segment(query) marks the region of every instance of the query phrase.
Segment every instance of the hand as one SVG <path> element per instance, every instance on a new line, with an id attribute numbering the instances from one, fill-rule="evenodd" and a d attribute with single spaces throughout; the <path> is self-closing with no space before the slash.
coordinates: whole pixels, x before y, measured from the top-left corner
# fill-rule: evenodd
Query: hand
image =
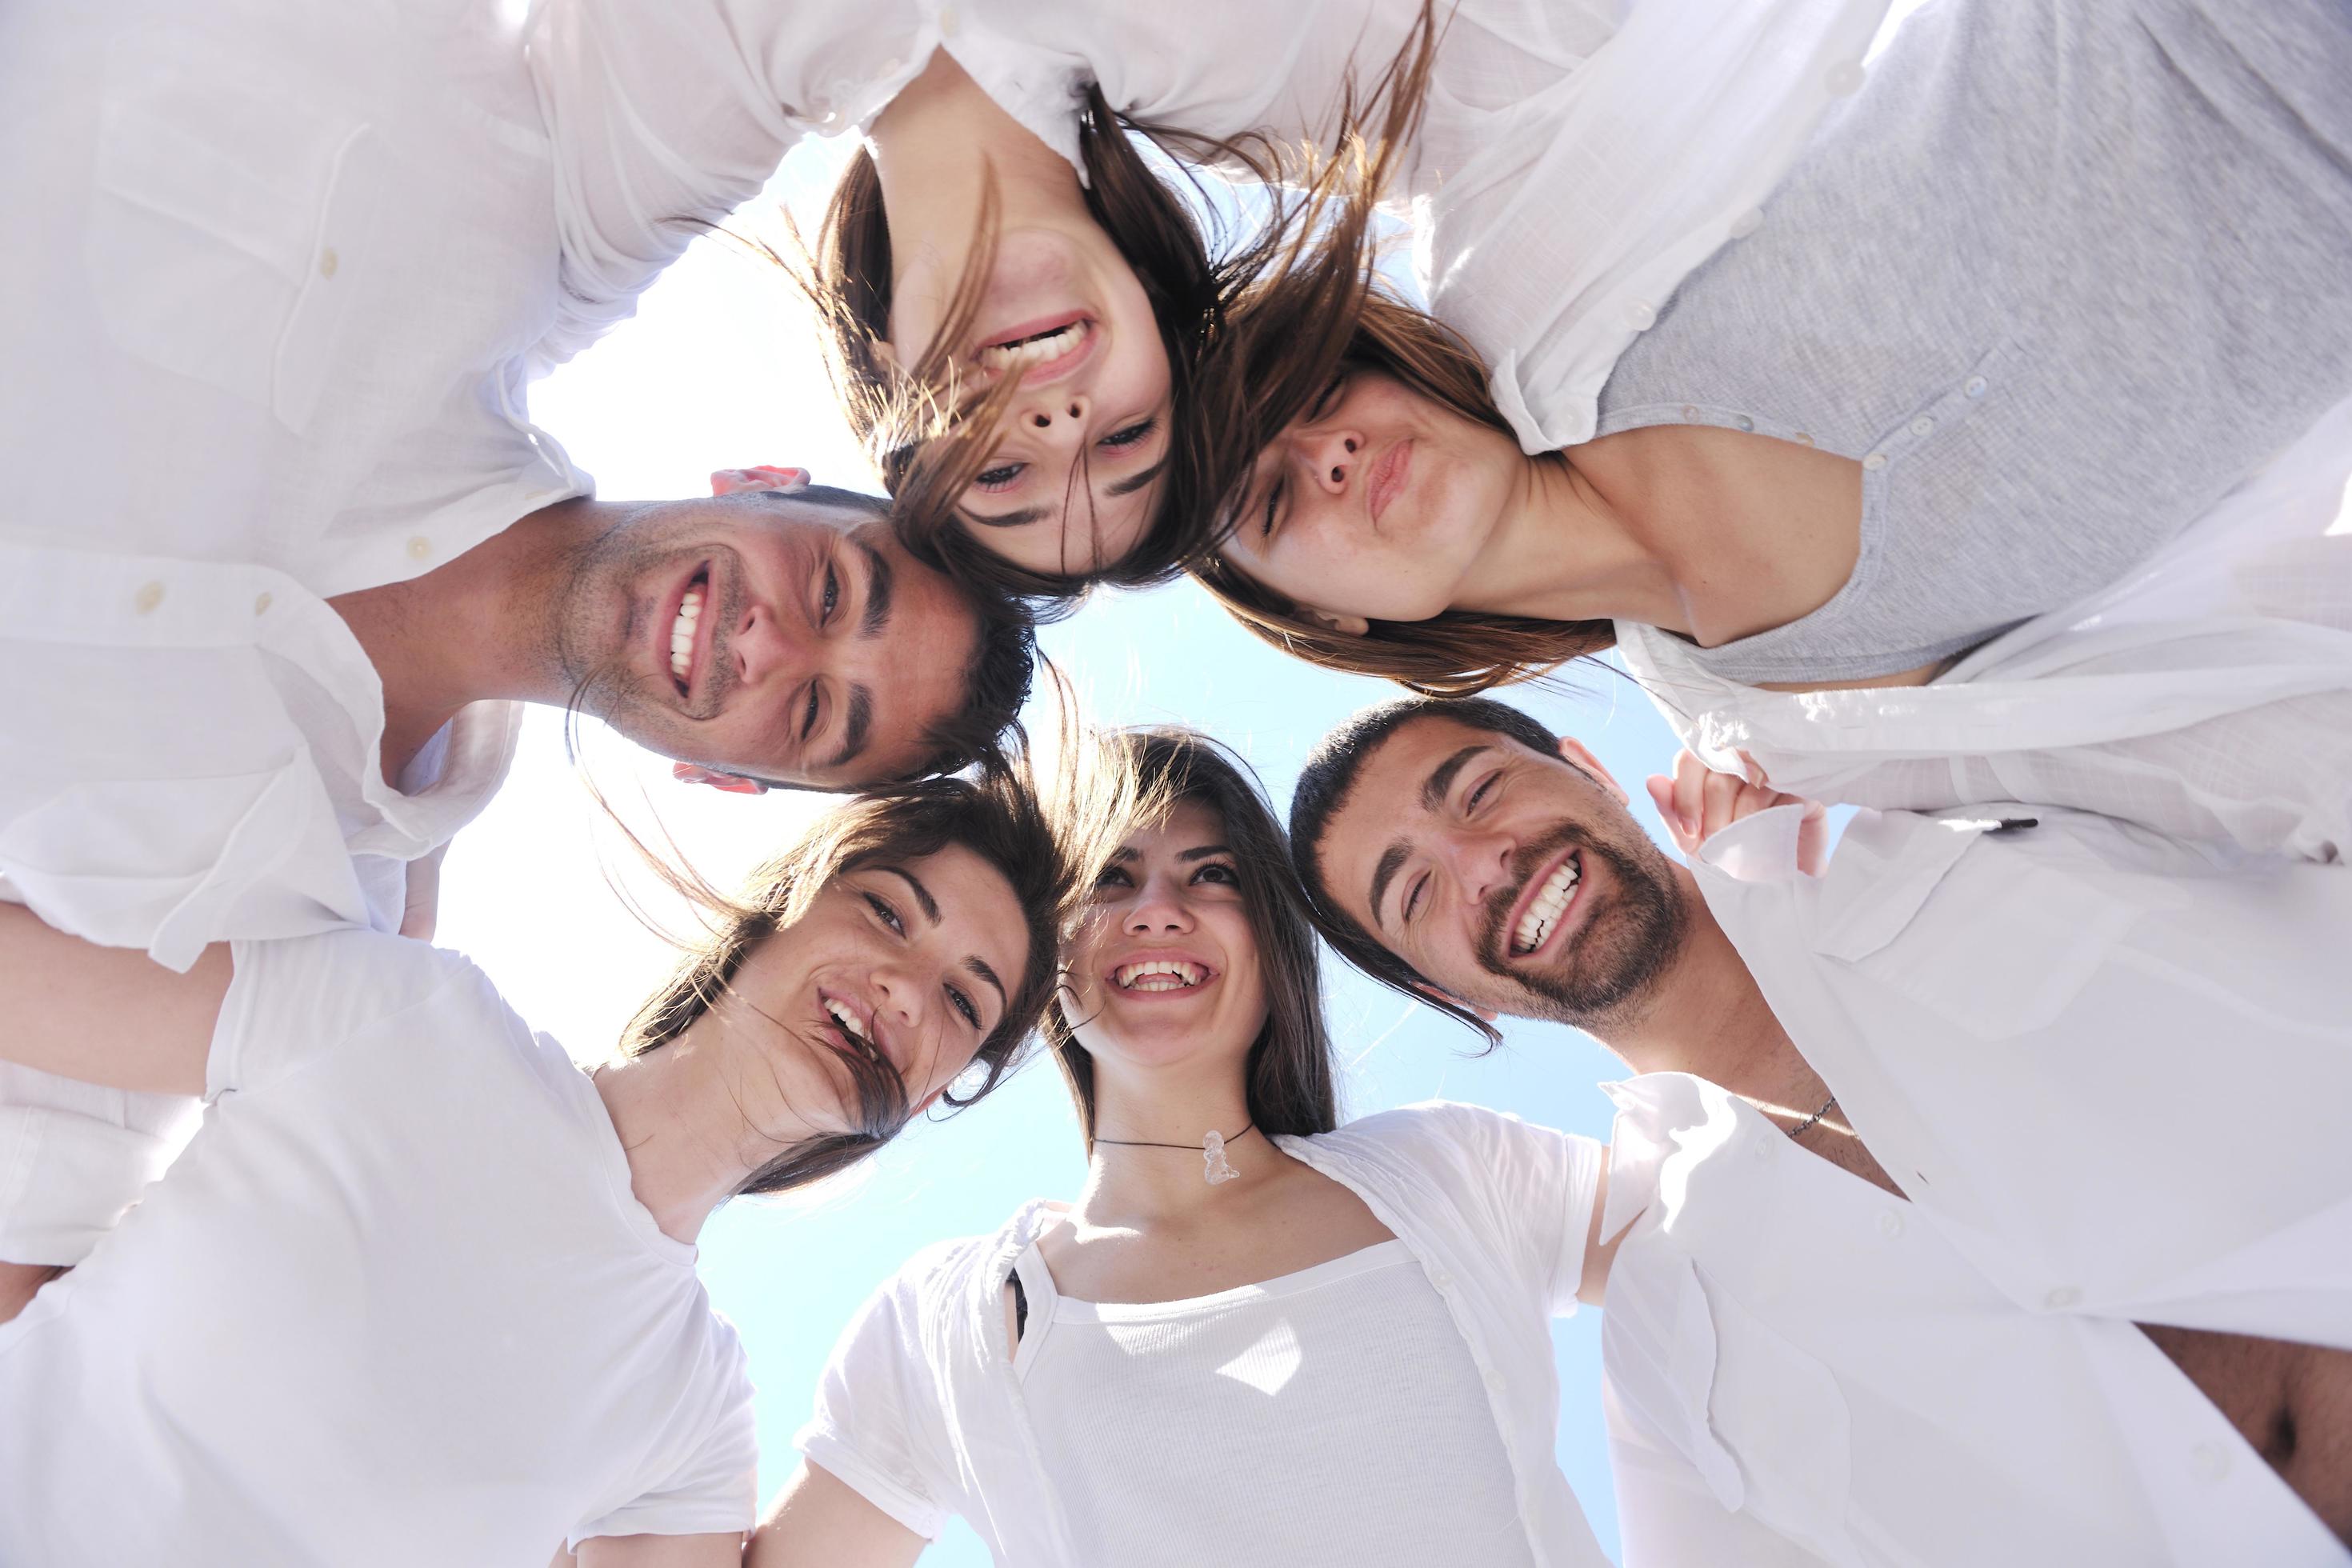
<path id="1" fill-rule="evenodd" d="M 398 931 L 402 936 L 430 943 L 437 925 L 437 906 L 442 864 L 449 847 L 446 840 L 426 855 L 406 862 L 404 909 Z"/>
<path id="2" fill-rule="evenodd" d="M 808 470 L 794 467 L 763 466 L 742 468 L 729 468 L 713 471 L 710 477 L 713 496 L 722 496 L 744 491 L 763 490 L 791 490 L 804 488 L 812 481 Z"/>
<path id="3" fill-rule="evenodd" d="M 1798 846 L 1799 868 L 1808 875 L 1818 875 L 1827 860 L 1826 808 L 1819 802 L 1773 790 L 1769 784 L 1710 769 L 1687 749 L 1675 758 L 1673 778 L 1654 774 L 1646 781 L 1650 795 L 1675 843 L 1688 859 L 1696 857 L 1701 846 L 1716 833 L 1736 822 L 1777 805 L 1796 805 L 1804 808 Z"/>

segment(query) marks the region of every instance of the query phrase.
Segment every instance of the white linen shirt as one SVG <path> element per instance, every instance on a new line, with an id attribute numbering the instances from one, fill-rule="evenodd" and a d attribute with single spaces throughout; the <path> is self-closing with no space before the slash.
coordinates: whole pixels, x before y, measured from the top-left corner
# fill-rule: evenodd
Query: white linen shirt
<path id="1" fill-rule="evenodd" d="M 382 692 L 374 670 L 325 597 L 423 574 L 589 482 L 524 416 L 525 360 L 557 315 L 557 243 L 549 151 L 514 31 L 477 4 L 307 5 L 252 0 L 203 8 L 144 0 L 122 6 L 12 6 L 0 19 L 0 140 L 22 154 L 0 162 L 0 199 L 15 238 L 0 258 L 0 335 L 26 373 L 0 380 L 0 468 L 10 476 L 0 564 L 0 872 L 50 924 L 184 968 L 208 941 L 397 922 L 404 862 L 442 844 L 496 789 L 520 716 L 510 703 L 473 710 L 453 729 L 435 787 L 408 797 L 381 778 Z"/>
<path id="2" fill-rule="evenodd" d="M 1433 1103 L 1366 1116 L 1328 1135 L 1275 1140 L 1284 1151 L 1355 1192 L 1415 1257 L 1449 1309 L 1476 1365 L 1506 1451 L 1533 1560 L 1544 1568 L 1601 1568 L 1606 1562 L 1554 1457 L 1559 1396 L 1549 1322 L 1573 1311 L 1602 1153 L 1597 1142 L 1474 1106 Z M 1004 1286 L 1018 1257 L 1060 1217 L 1060 1205 L 1027 1205 L 995 1236 L 947 1242 L 919 1255 L 880 1288 L 845 1332 L 821 1381 L 814 1417 L 794 1440 L 807 1457 L 911 1531 L 935 1537 L 950 1512 L 970 1522 L 1003 1568 L 1082 1568 L 1042 1455 L 1005 1338 Z"/>
<path id="3" fill-rule="evenodd" d="M 1638 623 L 1616 622 L 1619 655 L 1685 743 L 1716 770 L 1746 773 L 1750 760 L 1776 789 L 1830 802 L 1925 812 L 2004 799 L 2070 807 L 2125 819 L 2168 836 L 2328 861 L 2352 857 L 2352 539 L 2342 512 L 2352 460 L 2352 400 L 2347 401 L 2136 572 L 2080 603 L 2038 617 L 1983 645 L 1926 687 L 1776 693 L 1706 670 L 1675 636 Z"/>
<path id="4" fill-rule="evenodd" d="M 1464 0 L 1437 6 L 1445 31 L 1422 127 L 1389 195 L 1414 205 L 1418 270 L 1434 310 L 1487 358 L 1497 403 L 1529 452 L 1590 438 L 1609 368 L 1685 275 L 1745 227 L 1827 110 L 1853 89 L 1887 0 Z M 1087 82 L 1134 120 L 1219 138 L 1261 130 L 1287 143 L 1327 136 L 1350 72 L 1367 88 L 1398 52 L 1419 0 L 1203 0 L 1179 7 L 1080 0 L 885 0 L 881 7 L 811 6 L 786 0 L 701 0 L 691 7 L 622 0 L 558 0 L 545 8 L 531 54 L 557 143 L 567 283 L 596 302 L 624 300 L 696 233 L 756 192 L 798 134 L 862 128 L 943 47 L 1004 110 L 1079 169 L 1078 117 Z M 602 331 L 610 312 L 595 304 L 566 310 L 582 332 Z"/>
<path id="5" fill-rule="evenodd" d="M 383 933 L 346 931 L 281 942 L 239 944 L 206 1064 L 206 1121 L 182 1158 L 76 1270 L 47 1285 L 0 1333 L 0 1562 L 55 1568 L 127 1564 L 540 1564 L 561 1541 L 594 1535 L 723 1533 L 750 1528 L 756 1511 L 753 1392 L 735 1331 L 709 1306 L 691 1245 L 667 1236 L 634 1194 L 629 1162 L 594 1085 L 552 1038 L 531 1033 L 478 970 L 456 954 Z"/>
<path id="6" fill-rule="evenodd" d="M 1678 1542 L 1664 1562 L 1706 1538 L 1700 1516 L 1660 1522 L 1698 1493 L 1802 1545 L 1796 1563 L 1968 1562 L 1929 1551 L 1926 1494 L 1865 1462 L 1867 1439 L 1816 1374 L 1790 1362 L 1734 1377 L 1724 1334 L 1802 1350 L 1845 1386 L 1897 1387 L 1910 1440 L 1973 1471 L 2038 1420 L 2090 1432 L 2101 1410 L 2120 1436 L 2103 1511 L 2161 1545 L 2166 1563 L 2352 1561 L 2253 1452 L 2129 1325 L 2147 1321 L 2352 1349 L 2352 1167 L 2339 1123 L 2352 1084 L 2351 881 L 2331 867 L 2177 844 L 2091 815 L 2014 806 L 1973 822 L 1865 812 L 1853 822 L 1822 878 L 1796 871 L 1797 807 L 1777 807 L 1711 837 L 1693 868 L 1703 894 L 1788 1033 L 1909 1204 L 1867 1190 L 1887 1219 L 1856 1218 L 1861 1194 L 1762 1186 L 1787 1142 L 1692 1100 L 1659 1113 L 1653 1142 L 1698 1158 L 1720 1142 L 1764 1151 L 1722 1194 L 1843 1213 L 1816 1257 L 1790 1255 L 1790 1233 L 1708 1212 L 1684 1172 L 1612 1183 L 1605 1232 L 1656 1200 L 1666 1233 L 1693 1215 L 1679 1247 L 1700 1265 L 1699 1288 L 1678 1286 L 1618 1259 L 1610 1279 L 1610 1331 L 1663 1336 L 1610 1363 L 1652 1472 L 1672 1472 L 1645 1526 L 1623 1496 L 1626 1539 Z M 2072 1326 L 2060 1376 L 2003 1383 L 1993 1353 L 1943 1361 L 1850 1327 L 1812 1339 L 1797 1328 L 1881 1268 L 1900 1268 L 1901 1315 L 1930 1338 L 1944 1316 L 2024 1355 L 2032 1344 L 2000 1312 Z M 1853 1453 L 1767 1444 L 1751 1423 L 1765 1409 L 1802 1412 L 1805 1429 Z M 1914 1251 L 1922 1226 L 1967 1269 Z M 1989 828 L 1995 816 L 2036 819 L 2032 827 Z"/>

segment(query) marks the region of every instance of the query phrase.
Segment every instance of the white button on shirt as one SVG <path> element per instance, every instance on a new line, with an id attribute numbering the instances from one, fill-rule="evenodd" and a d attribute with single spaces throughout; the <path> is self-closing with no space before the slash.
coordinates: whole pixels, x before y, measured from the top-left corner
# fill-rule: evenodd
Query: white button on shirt
<path id="1" fill-rule="evenodd" d="M 1776 788 L 1831 802 L 1932 812 L 1988 801 L 2019 801 L 2097 811 L 2175 837 L 2329 861 L 2352 854 L 2352 523 L 2340 515 L 2352 463 L 2352 401 L 2347 401 L 2136 573 L 2084 602 L 2037 618 L 1982 646 L 1927 687 L 1789 693 L 1763 690 L 1709 672 L 1670 636 L 1632 622 L 1616 623 L 1619 654 L 1684 742 L 1717 769 L 1742 773 L 1751 758 Z"/>

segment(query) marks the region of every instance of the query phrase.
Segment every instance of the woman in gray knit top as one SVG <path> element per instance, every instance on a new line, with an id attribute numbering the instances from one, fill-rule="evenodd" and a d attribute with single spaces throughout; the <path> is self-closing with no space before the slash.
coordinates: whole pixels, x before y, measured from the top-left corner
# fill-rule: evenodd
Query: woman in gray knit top
<path id="1" fill-rule="evenodd" d="M 1330 386 L 1265 453 L 1219 556 L 1200 573 L 1244 619 L 1288 652 L 1440 690 L 1472 690 L 1609 645 L 1613 619 L 1675 633 L 1710 672 L 1745 683 L 1804 688 L 1921 684 L 2001 631 L 2100 589 L 2132 570 L 2352 391 L 2352 14 L 2337 0 L 2207 7 L 2190 0 L 1939 0 L 1910 19 L 1763 208 L 1652 311 L 1598 392 L 1597 434 L 1564 449 L 1523 456 L 1471 351 L 1431 320 L 1374 298 Z"/>

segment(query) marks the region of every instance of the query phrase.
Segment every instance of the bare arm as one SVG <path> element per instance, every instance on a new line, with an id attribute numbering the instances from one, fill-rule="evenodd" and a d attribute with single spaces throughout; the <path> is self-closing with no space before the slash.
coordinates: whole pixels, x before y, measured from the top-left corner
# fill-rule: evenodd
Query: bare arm
<path id="1" fill-rule="evenodd" d="M 929 1542 L 909 1531 L 847 1485 L 821 1468 L 804 1461 L 754 1534 L 745 1562 L 748 1568 L 911 1568 Z"/>
<path id="2" fill-rule="evenodd" d="M 575 1558 L 558 1552 L 557 1563 L 576 1563 L 579 1568 L 737 1568 L 742 1560 L 742 1536 L 732 1532 L 684 1535 L 643 1534 L 621 1537 L 601 1536 L 581 1541 Z"/>
<path id="3" fill-rule="evenodd" d="M 12 1021 L 0 1034 L 0 1057 L 50 1073 L 122 1089 L 201 1094 L 212 1036 L 233 970 L 228 947 L 214 943 L 184 974 L 174 973 L 136 950 L 100 946 L 54 930 L 22 906 L 0 905 L 0 1016 Z"/>

